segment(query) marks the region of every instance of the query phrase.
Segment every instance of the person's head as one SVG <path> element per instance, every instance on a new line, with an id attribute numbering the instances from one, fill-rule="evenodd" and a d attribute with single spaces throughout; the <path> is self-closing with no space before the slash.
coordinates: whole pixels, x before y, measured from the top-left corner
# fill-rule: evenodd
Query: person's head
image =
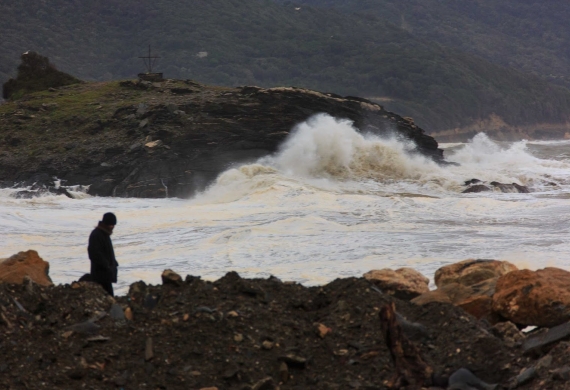
<path id="1" fill-rule="evenodd" d="M 115 226 L 117 224 L 117 220 L 116 215 L 110 212 L 108 212 L 103 215 L 102 223 L 104 224 L 112 231 Z"/>

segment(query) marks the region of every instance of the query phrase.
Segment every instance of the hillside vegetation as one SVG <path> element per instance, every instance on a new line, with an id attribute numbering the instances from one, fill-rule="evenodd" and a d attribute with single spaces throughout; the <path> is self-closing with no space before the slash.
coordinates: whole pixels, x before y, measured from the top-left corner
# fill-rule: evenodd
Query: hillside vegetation
<path id="1" fill-rule="evenodd" d="M 510 67 L 539 76 L 549 81 L 570 87 L 570 76 L 568 72 L 570 68 L 570 26 L 567 22 L 570 16 L 570 3 L 562 1 L 552 0 L 539 1 L 533 0 L 489 0 L 467 1 L 443 0 L 408 0 L 405 4 L 397 0 L 298 0 L 297 3 L 335 9 L 345 12 L 377 17 L 382 20 L 392 22 L 416 36 L 480 56 L 497 64 Z"/>
<path id="2" fill-rule="evenodd" d="M 143 1 L 126 0 L 118 3 L 108 0 L 92 3 L 57 0 L 49 2 L 30 0 L 25 8 L 16 0 L 5 0 L 0 5 L 5 20 L 0 27 L 1 41 L 0 82 L 13 76 L 22 51 L 33 50 L 47 56 L 60 69 L 84 80 L 106 80 L 131 78 L 145 69 L 139 56 L 146 55 L 149 42 L 160 57 L 156 70 L 170 78 L 189 79 L 220 85 L 298 86 L 346 95 L 364 96 L 380 102 L 392 111 L 414 117 L 416 123 L 430 131 L 435 131 L 465 127 L 497 114 L 507 125 L 520 126 L 547 123 L 566 123 L 570 109 L 570 94 L 567 89 L 547 83 L 542 78 L 504 67 L 481 58 L 431 41 L 428 34 L 415 36 L 415 23 L 409 28 L 395 15 L 384 20 L 373 12 L 357 15 L 347 11 L 257 0 L 218 0 L 186 2 L 181 0 Z"/>
<path id="3" fill-rule="evenodd" d="M 16 78 L 8 80 L 2 87 L 2 98 L 14 100 L 22 97 L 27 94 L 78 83 L 81 81 L 74 77 L 58 70 L 50 63 L 48 58 L 40 55 L 34 52 L 27 52 L 21 55 L 22 62 L 18 67 L 18 74 Z"/>

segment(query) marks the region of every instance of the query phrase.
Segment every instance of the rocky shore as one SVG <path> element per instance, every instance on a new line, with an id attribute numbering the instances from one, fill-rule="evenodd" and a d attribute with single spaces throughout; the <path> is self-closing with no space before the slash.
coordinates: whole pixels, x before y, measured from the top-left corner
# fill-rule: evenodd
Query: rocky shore
<path id="1" fill-rule="evenodd" d="M 410 269 L 372 271 L 359 278 L 338 279 L 324 286 L 310 287 L 272 277 L 265 279 L 244 279 L 232 271 L 216 282 L 189 275 L 184 278 L 169 269 L 162 274 L 162 285 L 148 285 L 141 281 L 131 285 L 127 295 L 111 298 L 97 285 L 85 281 L 52 286 L 47 265 L 34 251 L 27 251 L 0 262 L 0 387 L 8 389 L 96 389 L 107 388 L 130 389 L 369 389 L 570 389 L 570 368 L 567 357 L 570 350 L 569 272 L 551 267 L 540 271 L 519 270 L 508 262 L 489 260 L 467 260 L 441 268 L 433 277 L 437 290 L 429 290 L 427 278 Z"/>
<path id="2" fill-rule="evenodd" d="M 275 152 L 296 125 L 316 114 L 328 114 L 338 118 L 351 120 L 360 131 L 383 136 L 395 136 L 415 143 L 417 152 L 439 161 L 443 161 L 443 153 L 435 140 L 414 124 L 412 120 L 387 111 L 380 105 L 359 97 L 347 97 L 292 87 L 265 89 L 251 86 L 232 88 L 203 85 L 189 80 L 167 80 L 157 83 L 127 80 L 119 82 L 75 84 L 26 95 L 18 100 L 0 105 L 0 187 L 32 186 L 31 191 L 58 191 L 60 184 L 89 186 L 88 194 L 100 196 L 139 197 L 187 197 L 201 190 L 232 165 L 252 161 Z"/>

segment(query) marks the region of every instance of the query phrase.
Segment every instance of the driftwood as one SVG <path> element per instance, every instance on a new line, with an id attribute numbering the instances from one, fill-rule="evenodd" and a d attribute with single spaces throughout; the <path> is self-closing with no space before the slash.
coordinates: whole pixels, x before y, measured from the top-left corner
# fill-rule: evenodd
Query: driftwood
<path id="1" fill-rule="evenodd" d="M 394 389 L 406 388 L 411 389 L 418 389 L 431 385 L 433 370 L 422 358 L 419 348 L 404 335 L 402 328 L 397 319 L 395 308 L 395 304 L 391 303 L 383 307 L 379 313 L 383 335 L 387 346 L 389 350 L 395 366 L 395 372 L 393 378 L 384 384 L 388 387 Z"/>

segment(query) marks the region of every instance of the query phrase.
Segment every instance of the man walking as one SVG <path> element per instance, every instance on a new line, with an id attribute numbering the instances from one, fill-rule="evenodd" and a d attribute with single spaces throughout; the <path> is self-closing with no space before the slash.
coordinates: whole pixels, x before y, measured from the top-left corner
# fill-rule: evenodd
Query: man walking
<path id="1" fill-rule="evenodd" d="M 89 238 L 88 251 L 89 258 L 91 262 L 91 276 L 93 281 L 99 284 L 112 296 L 114 296 L 112 283 L 117 283 L 117 270 L 118 264 L 115 258 L 112 242 L 110 237 L 117 222 L 116 216 L 112 213 L 108 212 L 103 215 L 102 221 L 99 221 L 98 225 L 91 233 Z"/>

